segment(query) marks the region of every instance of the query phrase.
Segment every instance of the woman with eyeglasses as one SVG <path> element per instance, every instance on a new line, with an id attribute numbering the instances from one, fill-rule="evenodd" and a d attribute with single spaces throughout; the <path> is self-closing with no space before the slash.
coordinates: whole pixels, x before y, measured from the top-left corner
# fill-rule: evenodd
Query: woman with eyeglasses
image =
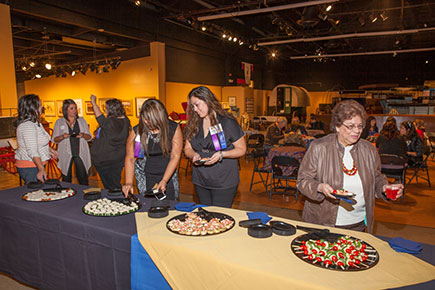
<path id="1" fill-rule="evenodd" d="M 406 121 L 401 123 L 400 131 L 400 135 L 404 137 L 406 142 L 407 148 L 408 161 L 408 165 L 411 166 L 417 162 L 421 162 L 423 160 L 424 146 L 423 141 L 417 132 L 413 122 L 409 121 Z"/>
<path id="2" fill-rule="evenodd" d="M 332 113 L 332 117 L 330 126 L 333 133 L 312 142 L 302 161 L 298 174 L 297 187 L 307 198 L 305 202 L 302 218 L 307 222 L 353 230 L 364 231 L 367 227 L 368 233 L 373 231 L 373 222 L 375 198 L 385 198 L 384 192 L 393 187 L 381 172 L 381 162 L 375 147 L 368 141 L 360 138 L 367 116 L 363 106 L 353 100 L 347 100 L 337 104 Z M 336 195 L 344 192 L 344 190 L 355 195 L 346 201 Z M 402 195 L 403 189 L 403 184 L 394 184 L 398 190 L 396 199 Z"/>
<path id="3" fill-rule="evenodd" d="M 133 192 L 133 178 L 135 174 L 135 165 L 137 159 L 147 159 L 139 165 L 143 165 L 142 169 L 136 172 L 145 176 L 136 176 L 139 192 L 143 193 L 142 185 L 146 186 L 146 191 L 149 192 L 155 189 L 166 194 L 167 199 L 174 200 L 178 198 L 178 188 L 177 167 L 181 157 L 181 153 L 183 145 L 183 138 L 180 126 L 175 122 L 170 120 L 165 106 L 158 99 L 149 99 L 143 103 L 140 111 L 139 122 L 137 126 L 133 127 L 127 140 L 125 163 L 125 185 L 121 188 L 125 196 Z"/>

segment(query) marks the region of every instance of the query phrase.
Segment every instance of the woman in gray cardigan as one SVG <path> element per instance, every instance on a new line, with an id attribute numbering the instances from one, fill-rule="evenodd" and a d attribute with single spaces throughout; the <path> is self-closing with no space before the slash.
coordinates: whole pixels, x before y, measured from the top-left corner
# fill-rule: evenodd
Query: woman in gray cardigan
<path id="1" fill-rule="evenodd" d="M 58 152 L 59 160 L 57 164 L 62 173 L 62 180 L 66 182 L 72 182 L 72 164 L 74 163 L 76 170 L 76 175 L 80 184 L 84 185 L 88 185 L 88 171 L 91 166 L 90 150 L 89 149 L 88 142 L 92 137 L 87 123 L 84 118 L 78 117 L 77 106 L 75 102 L 71 99 L 67 99 L 63 101 L 62 113 L 64 117 L 57 120 L 54 126 L 52 141 L 58 144 Z"/>

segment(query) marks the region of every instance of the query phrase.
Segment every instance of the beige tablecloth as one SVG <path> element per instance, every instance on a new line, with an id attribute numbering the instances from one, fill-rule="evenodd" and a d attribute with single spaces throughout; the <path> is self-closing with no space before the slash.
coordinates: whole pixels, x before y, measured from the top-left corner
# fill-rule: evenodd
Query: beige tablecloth
<path id="1" fill-rule="evenodd" d="M 289 237 L 274 235 L 265 239 L 258 239 L 248 236 L 247 229 L 238 226 L 238 221 L 247 219 L 246 212 L 238 210 L 213 207 L 208 207 L 207 210 L 225 213 L 233 217 L 237 223 L 234 228 L 227 232 L 213 236 L 182 236 L 169 232 L 166 228 L 166 220 L 183 212 L 171 211 L 168 218 L 160 219 L 154 219 L 148 218 L 147 213 L 136 213 L 136 221 L 139 240 L 142 245 L 173 289 L 353 289 L 382 289 L 415 284 L 435 279 L 435 267 L 409 254 L 395 252 L 388 244 L 370 234 L 336 229 L 330 230 L 350 235 L 362 239 L 377 249 L 380 255 L 380 260 L 376 266 L 367 270 L 356 272 L 342 272 L 320 268 L 309 264 L 301 260 L 293 254 L 290 248 L 291 241 L 296 237 L 306 232 L 300 231 Z M 298 224 L 308 226 L 319 227 L 314 225 L 278 218 L 273 220 L 282 220 L 294 225 Z"/>

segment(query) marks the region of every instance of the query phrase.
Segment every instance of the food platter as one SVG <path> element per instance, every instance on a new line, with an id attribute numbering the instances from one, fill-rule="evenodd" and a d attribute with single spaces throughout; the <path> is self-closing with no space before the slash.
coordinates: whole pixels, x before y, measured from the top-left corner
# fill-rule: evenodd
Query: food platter
<path id="1" fill-rule="evenodd" d="M 294 239 L 291 244 L 291 250 L 297 257 L 306 262 L 315 266 L 330 270 L 345 271 L 360 271 L 372 268 L 378 263 L 380 257 L 375 248 L 362 240 L 349 236 L 344 235 L 338 238 L 336 234 L 329 234 L 336 237 L 332 239 L 330 238 L 313 240 L 311 234 L 304 234 Z"/>
<path id="2" fill-rule="evenodd" d="M 140 209 L 142 205 L 140 201 L 137 200 L 131 201 L 127 199 L 112 199 L 102 198 L 92 201 L 88 202 L 87 204 L 83 206 L 82 211 L 86 215 L 102 217 L 111 217 L 124 215 L 136 212 Z"/>
<path id="3" fill-rule="evenodd" d="M 355 193 L 350 192 L 344 189 L 337 189 L 339 190 L 334 190 L 331 194 L 337 197 L 354 197 L 355 195 Z"/>
<path id="4" fill-rule="evenodd" d="M 39 202 L 46 202 L 59 200 L 67 198 L 75 195 L 76 193 L 75 189 L 69 188 L 65 188 L 55 187 L 57 188 L 43 189 L 42 189 L 30 192 L 27 193 L 22 196 L 22 199 L 26 201 Z"/>
<path id="5" fill-rule="evenodd" d="M 231 216 L 225 214 L 214 212 L 210 212 L 203 210 L 199 209 L 198 212 L 191 212 L 183 214 L 178 215 L 168 220 L 166 224 L 167 229 L 172 232 L 176 234 L 188 236 L 207 236 L 214 235 L 226 232 L 234 227 L 235 221 Z"/>

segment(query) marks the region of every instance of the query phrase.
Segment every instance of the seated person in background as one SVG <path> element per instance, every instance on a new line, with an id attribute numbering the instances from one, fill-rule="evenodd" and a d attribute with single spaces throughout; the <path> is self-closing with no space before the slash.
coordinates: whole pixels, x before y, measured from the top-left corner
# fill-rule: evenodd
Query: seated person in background
<path id="1" fill-rule="evenodd" d="M 366 122 L 365 126 L 361 135 L 361 138 L 366 139 L 368 139 L 369 136 L 374 136 L 377 132 L 378 134 L 378 128 L 376 124 L 376 120 L 373 116 L 369 116 L 366 121 Z"/>
<path id="2" fill-rule="evenodd" d="M 300 145 L 306 148 L 306 144 L 303 139 L 301 134 L 300 134 L 293 132 L 289 132 L 291 133 L 285 134 L 285 137 L 278 143 L 281 143 L 285 145 L 292 143 L 295 143 Z"/>
<path id="3" fill-rule="evenodd" d="M 266 138 L 265 142 L 270 145 L 274 145 L 279 143 L 280 140 L 284 138 L 284 131 L 287 125 L 287 119 L 284 117 L 279 117 L 278 120 L 267 128 Z"/>
<path id="4" fill-rule="evenodd" d="M 300 124 L 300 120 L 298 116 L 294 116 L 290 125 L 290 129 L 289 132 L 293 132 L 304 135 L 308 135 L 308 134 L 304 126 Z"/>
<path id="5" fill-rule="evenodd" d="M 423 160 L 423 141 L 417 133 L 416 129 L 412 121 L 406 121 L 402 123 L 400 129 L 400 133 L 405 139 L 407 147 L 408 165 L 412 165 L 415 163 Z"/>
<path id="6" fill-rule="evenodd" d="M 379 136 L 376 141 L 376 146 L 379 150 L 379 154 L 392 154 L 396 155 L 401 156 L 407 160 L 407 150 L 406 143 L 403 137 L 401 136 L 396 124 L 391 121 L 385 123 L 381 131 Z"/>
<path id="7" fill-rule="evenodd" d="M 310 120 L 308 124 L 307 123 L 307 127 L 308 129 L 317 130 L 324 130 L 324 123 L 319 120 L 317 120 L 317 117 L 313 114 L 310 115 Z"/>
<path id="8" fill-rule="evenodd" d="M 425 125 L 423 120 L 421 119 L 416 119 L 414 122 L 415 128 L 416 126 L 416 130 L 417 134 L 422 138 L 423 141 L 425 138 Z"/>

